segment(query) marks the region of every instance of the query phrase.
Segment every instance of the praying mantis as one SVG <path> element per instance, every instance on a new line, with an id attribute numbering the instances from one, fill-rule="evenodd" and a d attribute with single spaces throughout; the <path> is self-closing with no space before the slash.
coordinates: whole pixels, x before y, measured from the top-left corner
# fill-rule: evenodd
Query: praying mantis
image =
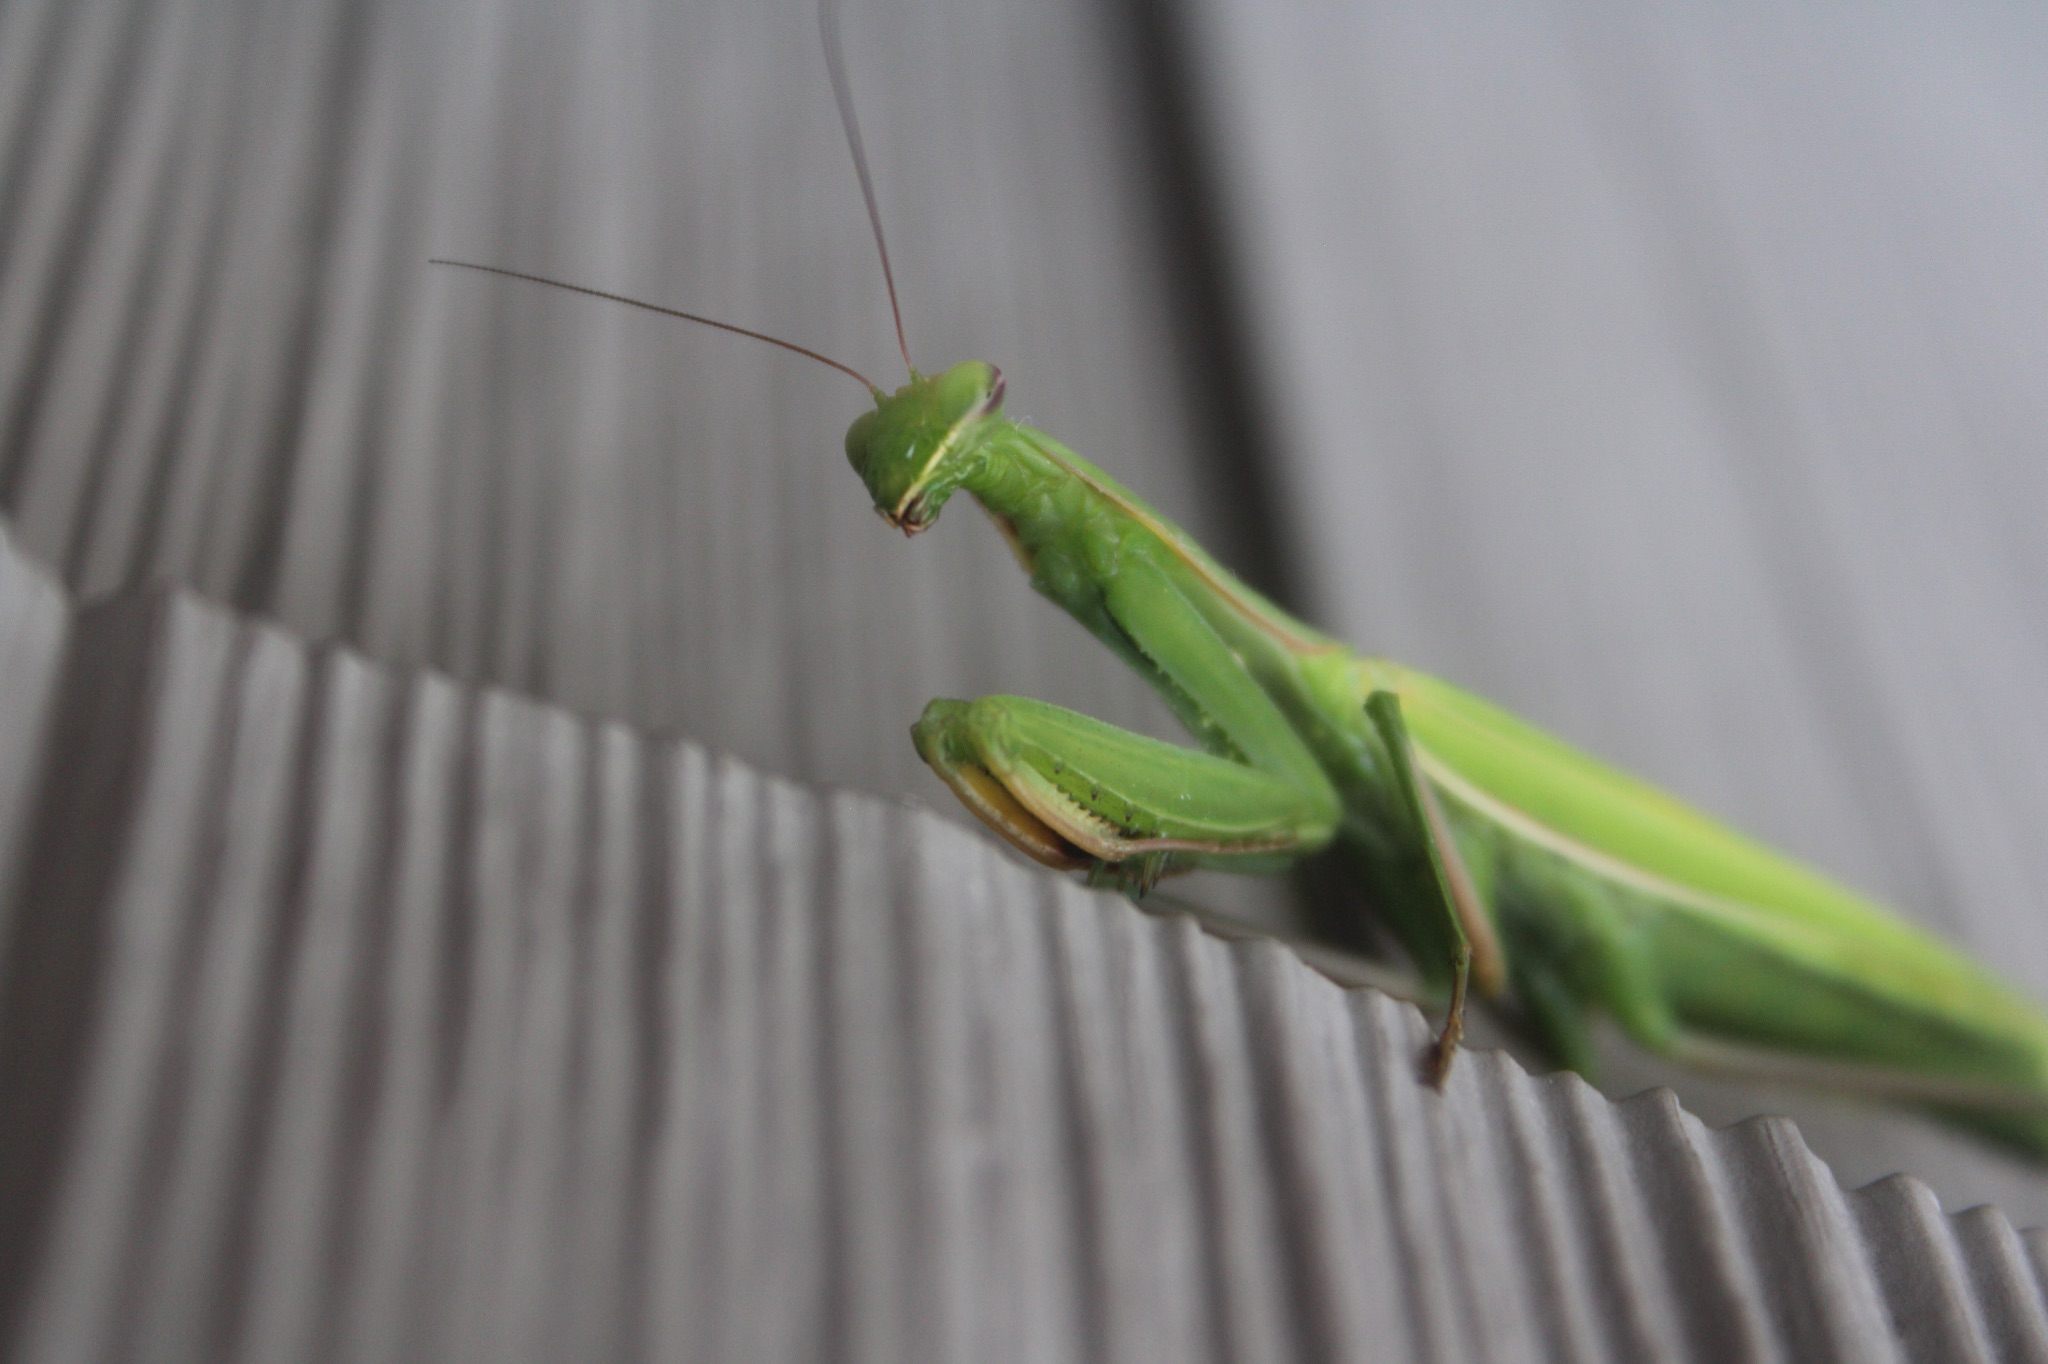
<path id="1" fill-rule="evenodd" d="M 1177 526 L 1053 436 L 1004 416 L 1005 379 L 993 365 L 972 359 L 926 375 L 913 366 L 830 8 L 822 11 L 828 65 L 882 264 L 909 382 L 889 392 L 831 357 L 732 324 L 499 267 L 446 262 L 611 299 L 766 341 L 851 374 L 873 402 L 847 429 L 844 451 L 881 518 L 908 537 L 923 533 L 962 492 L 981 506 L 1038 592 L 1068 613 L 1157 692 L 1195 742 L 1184 748 L 1025 696 L 931 700 L 910 732 L 918 753 L 972 815 L 1029 859 L 1143 896 L 1164 877 L 1198 867 L 1266 874 L 1335 845 L 1357 873 L 1359 912 L 1376 917 L 1405 952 L 1444 1021 L 1419 1063 L 1423 1082 L 1443 1085 L 1460 1043 L 1469 995 L 1484 1000 L 1551 1062 L 1590 1074 L 1594 1020 L 1604 1014 L 1642 1048 L 1679 1060 L 1857 1092 L 1921 1110 L 2037 1160 L 2048 1161 L 2048 1017 L 1981 967 L 1873 902 L 1444 681 L 1353 649 L 1299 621 L 1242 583 Z"/>

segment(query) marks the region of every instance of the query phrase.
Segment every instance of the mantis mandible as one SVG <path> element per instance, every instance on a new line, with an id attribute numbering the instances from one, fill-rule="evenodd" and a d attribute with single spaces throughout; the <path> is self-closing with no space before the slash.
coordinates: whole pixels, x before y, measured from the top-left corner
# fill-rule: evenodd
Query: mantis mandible
<path id="1" fill-rule="evenodd" d="M 1592 1020 L 1604 1012 L 1639 1046 L 1680 1060 L 1844 1089 L 1914 1106 L 2038 1160 L 2048 1160 L 2048 1018 L 1973 962 L 1865 898 L 1445 682 L 1387 660 L 1362 655 L 1300 622 L 1243 584 L 1176 526 L 1052 436 L 1003 416 L 1004 378 L 992 364 L 970 360 L 928 376 L 913 365 L 830 6 L 820 10 L 828 67 L 875 237 L 909 381 L 891 392 L 820 353 L 724 322 L 499 267 L 443 262 L 570 289 L 750 336 L 828 364 L 862 382 L 874 402 L 847 430 L 844 451 L 884 520 L 909 536 L 926 531 L 961 491 L 985 510 L 1032 581 L 1155 689 L 1198 745 L 1180 748 L 1029 697 L 931 700 L 911 732 L 918 753 L 972 813 L 1026 857 L 1143 895 L 1164 876 L 1198 867 L 1263 874 L 1336 843 L 1358 872 L 1360 912 L 1377 916 L 1405 951 L 1445 1020 L 1421 1067 L 1440 1086 L 1459 1045 L 1468 990 L 1489 1003 L 1551 1061 L 1590 1074 Z"/>

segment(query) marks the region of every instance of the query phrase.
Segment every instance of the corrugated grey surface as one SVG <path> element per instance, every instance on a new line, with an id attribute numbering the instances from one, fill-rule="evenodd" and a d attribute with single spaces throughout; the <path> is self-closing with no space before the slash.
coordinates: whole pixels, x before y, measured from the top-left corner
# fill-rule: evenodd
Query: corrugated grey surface
<path id="1" fill-rule="evenodd" d="M 843 376 L 753 343 L 571 296 L 426 267 L 428 256 L 464 256 L 571 278 L 743 322 L 826 350 L 887 381 L 899 363 L 873 247 L 825 77 L 814 7 L 398 1 L 306 4 L 196 0 L 25 0 L 0 18 L 0 498 L 29 550 L 82 592 L 169 578 L 319 637 L 706 740 L 776 771 L 876 790 L 939 794 L 903 736 L 926 696 L 1026 691 L 1154 730 L 1171 724 L 1140 683 L 1029 590 L 999 540 L 966 515 L 912 546 L 881 531 L 842 453 L 843 431 L 869 400 Z M 1235 535 L 1191 462 L 1188 383 L 1177 364 L 1152 186 L 1112 11 L 1088 4 L 860 2 L 843 25 L 917 355 L 930 368 L 981 355 L 1005 368 L 1016 408 L 1044 419 L 1227 550 Z"/>
<path id="2" fill-rule="evenodd" d="M 125 595 L 65 619 L 69 606 L 0 541 L 0 652 L 26 696 L 59 691 L 51 764 L 4 816 L 35 831 L 8 907 L 0 1063 L 0 1299 L 12 1359 L 809 1359 L 1972 1360 L 2048 1358 L 2037 1241 L 1988 1208 L 1946 1218 L 1923 1186 L 1902 1176 L 1846 1196 L 1783 1119 L 1709 1131 L 1660 1091 L 1615 1107 L 1570 1075 L 1534 1081 L 1498 1052 L 1467 1055 L 1441 1097 L 1415 1078 L 1428 1027 L 1406 1004 L 1337 987 L 1270 942 L 1231 943 L 1018 865 L 975 836 L 907 806 L 777 783 L 702 750 L 429 674 L 397 674 L 175 594 Z M 0 739 L 15 748 L 47 728 L 31 706 L 0 708 Z"/>
<path id="3" fill-rule="evenodd" d="M 915 547 L 881 533 L 836 449 L 857 397 L 830 373 L 593 304 L 424 272 L 427 254 L 468 254 L 620 287 L 791 334 L 886 374 L 887 320 L 804 5 L 724 14 L 658 6 L 18 2 L 0 9 L 0 499 L 26 551 L 79 593 L 131 589 L 79 613 L 7 548 L 0 570 L 0 1296 L 22 1358 L 817 1358 L 1890 1358 L 2025 1358 L 2048 1357 L 2034 1254 L 1995 1211 L 1945 1217 L 1913 1182 L 1842 1194 L 1781 1123 L 1708 1133 L 1657 1096 L 1611 1109 L 1581 1086 L 1475 1056 L 1441 1102 L 1411 1082 L 1420 1021 L 1376 996 L 1344 996 L 1273 946 L 1231 946 L 1023 871 L 942 821 L 858 797 L 810 795 L 649 735 L 678 730 L 790 775 L 932 794 L 901 733 L 927 693 L 1021 690 L 1154 730 L 1163 714 L 1104 654 L 1027 593 L 997 540 L 963 516 Z M 1081 5 L 930 7 L 856 4 L 847 34 L 921 358 L 1001 362 L 1018 406 L 1105 462 L 1227 554 L 1242 530 L 1203 465 L 1203 376 L 1185 373 L 1119 12 Z M 132 591 L 168 577 L 200 597 Z"/>
<path id="4" fill-rule="evenodd" d="M 1193 6 L 1243 277 L 1315 596 L 1326 624 L 1369 648 L 1448 675 L 1896 904 L 2048 1001 L 2048 533 L 2048 82 L 2048 17 L 2035 5 L 1376 4 L 1204 0 Z M 1721 1117 L 1794 1107 L 1812 1141 L 1852 1183 L 1904 1168 L 1930 1179 L 1951 1205 L 1993 1197 L 2025 1221 L 2048 1221 L 2048 1180 L 1917 1123 L 1794 1095 L 1681 1081 L 1688 1102 Z M 1617 1057 L 1622 1092 L 1658 1073 Z"/>

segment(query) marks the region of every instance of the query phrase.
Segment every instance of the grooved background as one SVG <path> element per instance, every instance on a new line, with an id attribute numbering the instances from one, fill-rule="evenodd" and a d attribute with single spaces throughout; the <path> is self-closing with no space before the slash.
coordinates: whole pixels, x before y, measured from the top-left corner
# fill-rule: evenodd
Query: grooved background
<path id="1" fill-rule="evenodd" d="M 1015 689 L 1153 728 L 1170 723 L 1140 683 L 1030 592 L 1000 542 L 964 515 L 912 546 L 881 531 L 841 453 L 845 428 L 870 400 L 843 375 L 747 341 L 556 292 L 427 267 L 428 256 L 461 256 L 567 277 L 785 334 L 892 382 L 899 363 L 872 243 L 825 76 L 814 7 L 349 0 L 312 4 L 194 0 L 29 1 L 0 9 L 0 495 L 26 548 L 84 595 L 163 578 L 396 663 L 424 663 L 633 722 L 693 733 L 776 771 L 890 791 L 934 791 L 903 735 L 926 695 Z M 884 0 L 847 15 L 846 47 L 890 224 L 915 355 L 930 368 L 984 354 L 1006 370 L 1014 411 L 1039 415 L 1226 551 L 1240 536 L 1209 496 L 1178 353 L 1135 91 L 1116 72 L 1121 11 L 1082 3 L 926 5 Z"/>
<path id="2" fill-rule="evenodd" d="M 1498 1051 L 1465 1055 L 1441 1097 L 1415 1078 L 1429 1026 L 1407 1005 L 1333 984 L 1271 941 L 1231 942 L 1025 867 L 941 819 L 869 796 L 808 791 L 684 745 L 430 674 L 397 674 L 174 593 L 131 593 L 75 613 L 0 540 L 0 744 L 48 735 L 58 760 L 0 807 L 0 835 L 35 830 L 10 872 L 0 1063 L 0 1325 L 12 1359 L 1396 1360 L 2015 1360 L 2048 1358 L 2038 1232 L 2020 1236 L 1989 1206 L 1947 1218 L 1925 1186 L 1903 1175 L 1846 1195 L 1782 1118 L 1710 1132 L 1662 1090 L 1614 1106 L 1572 1075 L 1533 1079 Z"/>
<path id="3" fill-rule="evenodd" d="M 1494 1055 L 1463 1063 L 1445 1100 L 1406 1074 L 1420 1022 L 1267 944 L 1228 944 L 1017 868 L 952 823 L 903 730 L 928 695 L 1015 690 L 1170 735 L 1170 723 L 1108 654 L 1030 594 L 997 538 L 964 510 L 912 546 L 883 532 L 838 453 L 861 396 L 840 376 L 746 344 L 586 301 L 427 269 L 460 255 L 577 278 L 790 335 L 889 379 L 887 309 L 819 58 L 810 3 L 717 7 L 600 0 L 11 0 L 0 7 L 0 1348 L 24 1358 L 2048 1358 L 2035 1243 L 1987 1208 L 1949 1217 L 1926 1185 L 1844 1191 L 1776 1120 L 1702 1129 L 1667 1094 L 1611 1105 Z M 1003 365 L 1012 405 L 1109 468 L 1262 582 L 1356 639 L 1446 671 L 1902 904 L 2043 992 L 2039 20 L 2018 7 L 1897 10 L 1882 24 L 1800 9 L 850 0 L 846 37 L 921 364 L 979 355 Z M 1720 1121 L 1791 1108 L 1845 1183 L 1922 1174 L 1950 1208 L 1992 1196 L 2022 1225 L 2048 1220 L 2034 1170 L 1864 1106 L 1682 1079 L 1687 1105 Z M 1289 907 L 1261 882 L 1191 892 L 1243 918 Z M 1660 1074 L 1616 1056 L 1610 1093 Z"/>

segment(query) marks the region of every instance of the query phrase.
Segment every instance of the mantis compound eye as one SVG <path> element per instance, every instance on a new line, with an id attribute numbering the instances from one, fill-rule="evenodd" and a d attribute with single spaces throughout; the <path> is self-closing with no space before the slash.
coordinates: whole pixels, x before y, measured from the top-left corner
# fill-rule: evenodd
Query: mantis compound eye
<path id="1" fill-rule="evenodd" d="M 991 364 L 989 368 L 991 379 L 985 396 L 972 415 L 977 418 L 992 415 L 1001 409 L 1006 389 L 1006 381 L 1001 371 Z"/>

